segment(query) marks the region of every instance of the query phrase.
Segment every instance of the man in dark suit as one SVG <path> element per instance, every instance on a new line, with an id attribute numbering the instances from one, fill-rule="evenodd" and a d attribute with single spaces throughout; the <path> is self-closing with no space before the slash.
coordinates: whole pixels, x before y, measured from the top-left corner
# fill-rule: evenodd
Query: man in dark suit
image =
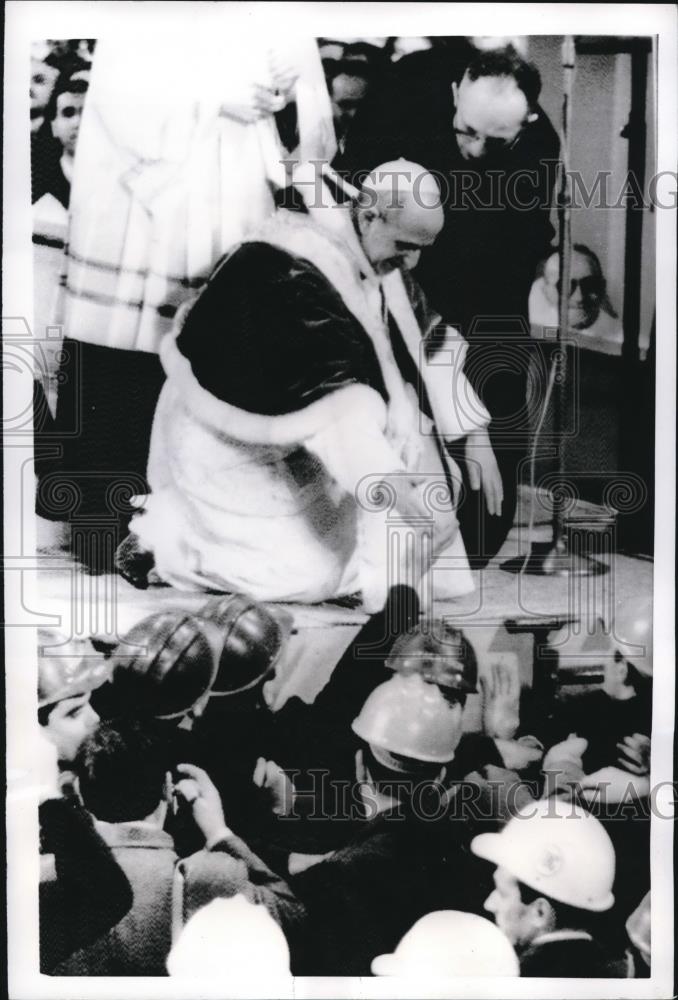
<path id="1" fill-rule="evenodd" d="M 529 353 L 528 296 L 540 254 L 547 250 L 554 234 L 549 217 L 559 151 L 558 135 L 538 103 L 541 81 L 538 70 L 511 48 L 479 53 L 451 38 L 445 44 L 401 58 L 379 89 L 374 87 L 359 110 L 349 133 L 342 165 L 355 178 L 385 158 L 402 156 L 422 164 L 438 178 L 445 210 L 445 225 L 434 246 L 424 252 L 415 274 L 433 304 L 445 321 L 460 328 L 470 345 L 465 372 L 491 414 L 490 437 L 503 480 L 504 500 L 501 516 L 491 516 L 473 491 L 459 509 L 458 517 L 471 565 L 482 566 L 497 552 L 513 522 L 520 459 L 525 455 L 527 427 L 526 388 Z M 454 448 L 468 488 L 470 463 L 461 445 Z"/>

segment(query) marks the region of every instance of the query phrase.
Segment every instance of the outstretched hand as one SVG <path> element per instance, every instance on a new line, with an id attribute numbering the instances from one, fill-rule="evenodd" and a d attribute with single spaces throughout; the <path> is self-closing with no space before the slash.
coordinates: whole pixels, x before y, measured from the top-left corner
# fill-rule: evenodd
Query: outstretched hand
<path id="1" fill-rule="evenodd" d="M 519 709 L 519 685 L 517 675 L 506 664 L 499 662 L 493 664 L 489 673 L 480 677 L 483 699 L 483 726 L 485 734 L 498 740 L 512 740 L 520 724 Z"/>

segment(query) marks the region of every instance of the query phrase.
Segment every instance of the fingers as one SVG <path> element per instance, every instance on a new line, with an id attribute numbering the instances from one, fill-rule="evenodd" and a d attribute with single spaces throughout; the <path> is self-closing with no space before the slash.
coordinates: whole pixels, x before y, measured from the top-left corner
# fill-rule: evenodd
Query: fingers
<path id="1" fill-rule="evenodd" d="M 498 512 L 496 504 L 496 497 L 493 484 L 487 477 L 483 477 L 483 491 L 488 512 L 492 516 L 496 516 Z"/>
<path id="2" fill-rule="evenodd" d="M 263 757 L 259 757 L 257 760 L 253 777 L 254 784 L 258 787 L 263 787 L 266 775 L 266 770 L 267 762 Z"/>
<path id="3" fill-rule="evenodd" d="M 174 786 L 174 790 L 188 805 L 192 805 L 200 795 L 200 791 L 198 783 L 191 779 L 183 779 Z"/>
<path id="4" fill-rule="evenodd" d="M 215 788 L 212 781 L 207 773 L 203 769 L 191 764 L 183 763 L 176 766 L 176 770 L 181 773 L 185 773 L 190 778 L 194 781 L 201 795 L 208 794 Z"/>

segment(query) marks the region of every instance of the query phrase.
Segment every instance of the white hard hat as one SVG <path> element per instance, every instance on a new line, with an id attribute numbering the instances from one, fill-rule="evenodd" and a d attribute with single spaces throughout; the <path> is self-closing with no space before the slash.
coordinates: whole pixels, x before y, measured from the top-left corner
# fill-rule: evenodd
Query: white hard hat
<path id="1" fill-rule="evenodd" d="M 498 833 L 487 833 L 476 836 L 471 843 L 473 853 L 504 868 L 518 880 L 539 893 L 571 906 L 591 911 L 606 911 L 615 903 L 612 888 L 615 871 L 615 852 L 610 838 L 600 822 L 580 806 L 567 800 L 549 798 L 527 805 Z"/>
<path id="2" fill-rule="evenodd" d="M 644 595 L 631 600 L 617 601 L 614 623 L 614 636 L 618 651 L 644 675 L 652 678 L 653 670 L 653 595 Z"/>
<path id="3" fill-rule="evenodd" d="M 447 701 L 435 683 L 426 683 L 418 673 L 404 676 L 397 675 L 380 685 L 369 695 L 358 716 L 352 723 L 353 731 L 374 749 L 378 757 L 380 751 L 427 763 L 446 763 L 452 760 L 461 736 L 461 709 Z"/>
<path id="4" fill-rule="evenodd" d="M 290 961 L 288 945 L 282 930 L 264 906 L 251 903 L 241 894 L 228 898 L 216 898 L 193 914 L 179 935 L 168 956 L 167 967 L 170 976 L 226 980 L 290 977 Z"/>
<path id="5" fill-rule="evenodd" d="M 373 960 L 371 970 L 374 975 L 385 976 L 444 978 L 455 976 L 519 976 L 519 962 L 510 941 L 494 923 L 478 915 L 456 911 L 438 911 L 429 914 L 417 921 L 401 940 L 394 953 L 381 955 Z"/>

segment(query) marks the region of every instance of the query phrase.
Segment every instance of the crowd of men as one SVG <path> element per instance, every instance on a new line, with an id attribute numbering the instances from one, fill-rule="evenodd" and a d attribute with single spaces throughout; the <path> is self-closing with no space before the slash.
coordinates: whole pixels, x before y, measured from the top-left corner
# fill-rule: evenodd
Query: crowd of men
<path id="1" fill-rule="evenodd" d="M 266 964 L 257 915 L 263 911 L 277 926 L 270 933 L 285 944 L 286 975 L 495 975 L 613 977 L 649 974 L 649 778 L 651 663 L 650 605 L 619 608 L 602 687 L 552 706 L 538 738 L 526 728 L 501 666 L 487 672 L 462 630 L 422 617 L 414 589 L 392 588 L 384 610 L 367 621 L 312 705 L 293 696 L 275 713 L 267 703 L 266 687 L 284 663 L 289 641 L 289 619 L 241 595 L 211 598 L 198 616 L 166 611 L 141 621 L 109 655 L 47 631 L 40 639 L 39 718 L 43 739 L 41 950 L 43 971 L 63 975 L 163 975 L 174 967 L 195 977 L 245 975 L 244 959 L 218 965 L 220 952 L 235 954 L 232 937 Z M 463 731 L 466 699 L 481 689 L 484 729 L 474 733 Z M 237 896 L 254 908 L 252 931 L 239 908 L 207 905 Z M 603 738 L 599 720 L 610 719 Z"/>
<path id="2" fill-rule="evenodd" d="M 649 779 L 652 655 L 651 607 L 639 599 L 609 622 L 604 684 L 575 700 L 536 705 L 495 662 L 479 663 L 469 634 L 431 615 L 430 600 L 464 595 L 502 544 L 514 519 L 520 466 L 527 446 L 528 298 L 536 278 L 550 295 L 553 230 L 550 215 L 560 141 L 539 103 L 541 80 L 520 39 L 483 38 L 326 40 L 290 54 L 242 42 L 241 65 L 253 78 L 230 93 L 218 74 L 176 62 L 171 104 L 148 60 L 168 74 L 171 54 L 96 45 L 88 84 L 89 43 L 43 54 L 45 88 L 34 96 L 34 199 L 49 193 L 69 209 L 69 239 L 64 261 L 64 351 L 53 433 L 64 435 L 59 457 L 38 469 L 37 513 L 57 522 L 64 514 L 49 501 L 62 477 L 77 485 L 81 516 L 107 528 L 89 552 L 91 571 L 116 570 L 137 588 L 166 585 L 207 594 L 200 615 L 166 611 L 141 621 L 113 651 L 71 646 L 55 634 L 40 637 L 38 696 L 42 767 L 41 964 L 56 975 L 248 975 L 247 956 L 278 975 L 498 975 L 608 977 L 649 974 Z M 311 705 L 294 696 L 273 712 L 265 695 L 291 648 L 284 602 L 359 601 L 370 618 Z M 573 271 L 572 324 L 585 328 L 610 311 L 596 254 L 576 248 L 599 281 Z M 467 732 L 465 702 L 482 694 L 483 731 Z M 395 511 L 402 545 L 386 545 L 386 519 Z M 110 506 L 122 489 L 134 494 L 126 506 Z"/>

